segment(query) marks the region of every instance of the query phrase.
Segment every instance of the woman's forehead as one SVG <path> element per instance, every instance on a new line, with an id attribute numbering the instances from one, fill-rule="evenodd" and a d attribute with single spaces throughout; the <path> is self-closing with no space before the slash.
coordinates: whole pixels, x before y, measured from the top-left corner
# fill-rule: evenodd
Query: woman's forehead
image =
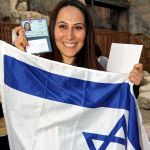
<path id="1" fill-rule="evenodd" d="M 70 21 L 68 22 L 84 22 L 84 16 L 81 10 L 80 10 L 74 6 L 67 6 L 62 8 L 61 8 L 59 12 L 58 11 L 57 20 L 55 21 L 59 22 L 57 21 L 62 21 L 66 22 Z"/>

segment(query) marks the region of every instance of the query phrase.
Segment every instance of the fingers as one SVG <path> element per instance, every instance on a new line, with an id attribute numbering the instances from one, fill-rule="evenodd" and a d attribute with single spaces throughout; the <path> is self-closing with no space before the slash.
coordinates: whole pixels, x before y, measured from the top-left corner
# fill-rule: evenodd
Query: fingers
<path id="1" fill-rule="evenodd" d="M 13 44 L 16 45 L 14 46 L 23 51 L 25 51 L 26 46 L 28 46 L 28 42 L 26 36 L 25 37 L 25 32 L 23 28 L 24 27 L 18 26 L 20 27 L 17 27 L 13 30 L 16 32 L 17 36 Z"/>
<path id="2" fill-rule="evenodd" d="M 17 35 L 21 34 L 25 34 L 25 31 L 23 27 L 21 26 L 19 26 L 15 28 L 14 29 Z"/>
<path id="3" fill-rule="evenodd" d="M 26 41 L 23 37 L 17 36 L 17 37 L 14 43 L 15 47 L 17 47 L 19 49 L 23 51 L 25 51 L 26 43 L 25 45 Z"/>
<path id="4" fill-rule="evenodd" d="M 130 81 L 136 85 L 139 85 L 143 79 L 143 65 L 141 64 L 136 64 L 133 69 L 130 73 L 129 78 Z"/>
<path id="5" fill-rule="evenodd" d="M 137 63 L 139 64 L 135 64 L 134 67 L 135 70 L 136 68 L 139 72 L 143 72 L 143 64 Z"/>

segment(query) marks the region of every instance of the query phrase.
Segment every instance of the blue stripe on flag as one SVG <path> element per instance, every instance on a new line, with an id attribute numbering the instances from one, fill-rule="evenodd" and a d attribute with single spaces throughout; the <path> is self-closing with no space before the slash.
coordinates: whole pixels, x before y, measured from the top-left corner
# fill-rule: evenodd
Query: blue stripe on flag
<path id="1" fill-rule="evenodd" d="M 99 83 L 77 79 L 51 73 L 48 72 L 32 66 L 6 55 L 4 57 L 4 78 L 4 82 L 9 86 L 15 89 L 32 95 L 51 100 L 58 101 L 64 103 L 72 104 L 84 107 L 93 108 L 102 107 L 119 108 L 123 108 L 128 110 L 129 106 L 128 108 L 129 103 L 127 103 L 127 99 L 133 99 L 133 97 L 129 91 L 130 91 L 130 86 L 126 83 L 111 84 L 105 83 Z"/>

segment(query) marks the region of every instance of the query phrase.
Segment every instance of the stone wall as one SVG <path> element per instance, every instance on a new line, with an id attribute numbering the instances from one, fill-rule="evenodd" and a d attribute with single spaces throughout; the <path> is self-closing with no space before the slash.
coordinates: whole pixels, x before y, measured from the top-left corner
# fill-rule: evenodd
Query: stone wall
<path id="1" fill-rule="evenodd" d="M 149 24 L 150 20 L 150 0 L 130 0 L 129 17 L 129 31 L 133 32 L 134 33 L 144 33 L 148 35 L 150 35 L 150 22 Z"/>
<path id="2" fill-rule="evenodd" d="M 46 18 L 49 22 L 49 18 L 48 15 L 44 15 L 44 14 L 38 12 L 38 10 L 35 11 L 29 10 L 28 1 L 26 0 L 20 0 L 22 1 L 16 0 L 12 0 L 10 1 L 11 7 L 11 21 L 14 22 L 19 23 L 20 20 L 27 19 L 42 18 Z"/>
<path id="3" fill-rule="evenodd" d="M 50 13 L 56 4 L 56 3 L 60 1 L 61 0 L 30 0 L 30 10 L 35 11 L 37 11 L 43 14 L 45 14 L 45 15 Z"/>
<path id="4" fill-rule="evenodd" d="M 149 109 L 150 111 L 150 73 L 144 71 L 144 77 L 143 82 L 139 90 L 139 94 L 138 98 L 139 106 L 144 109 Z"/>
<path id="5" fill-rule="evenodd" d="M 41 13 L 40 12 L 37 7 L 37 10 L 29 10 L 28 0 L 0 0 L 0 3 L 1 1 L 2 5 L 0 5 L 0 20 L 1 22 L 5 22 L 20 23 L 18 22 L 22 19 L 29 19 L 33 18 L 31 19 L 38 18 L 46 18 L 49 22 L 48 12 L 47 14 Z"/>
<path id="6" fill-rule="evenodd" d="M 127 25 L 129 25 L 128 18 L 128 9 L 122 9 L 121 11 L 120 9 L 119 16 L 119 29 L 117 30 L 122 31 L 128 31 L 129 26 Z"/>
<path id="7" fill-rule="evenodd" d="M 10 21 L 11 15 L 11 11 L 10 0 L 0 0 L 0 21 Z"/>

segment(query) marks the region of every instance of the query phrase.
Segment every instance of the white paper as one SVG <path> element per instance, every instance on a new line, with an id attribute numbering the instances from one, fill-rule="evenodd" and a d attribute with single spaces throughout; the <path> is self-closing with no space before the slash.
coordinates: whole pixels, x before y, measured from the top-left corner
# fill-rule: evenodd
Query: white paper
<path id="1" fill-rule="evenodd" d="M 106 70 L 111 72 L 128 73 L 132 70 L 135 64 L 139 63 L 139 61 L 141 53 L 143 46 L 143 45 L 128 44 L 112 43 L 108 61 L 107 68 Z"/>
<path id="2" fill-rule="evenodd" d="M 27 53 L 34 54 L 36 54 L 44 52 L 49 52 L 49 49 L 48 44 L 46 39 L 35 39 L 37 40 L 32 40 L 28 41 L 29 45 L 29 46 L 26 47 L 26 49 Z"/>

